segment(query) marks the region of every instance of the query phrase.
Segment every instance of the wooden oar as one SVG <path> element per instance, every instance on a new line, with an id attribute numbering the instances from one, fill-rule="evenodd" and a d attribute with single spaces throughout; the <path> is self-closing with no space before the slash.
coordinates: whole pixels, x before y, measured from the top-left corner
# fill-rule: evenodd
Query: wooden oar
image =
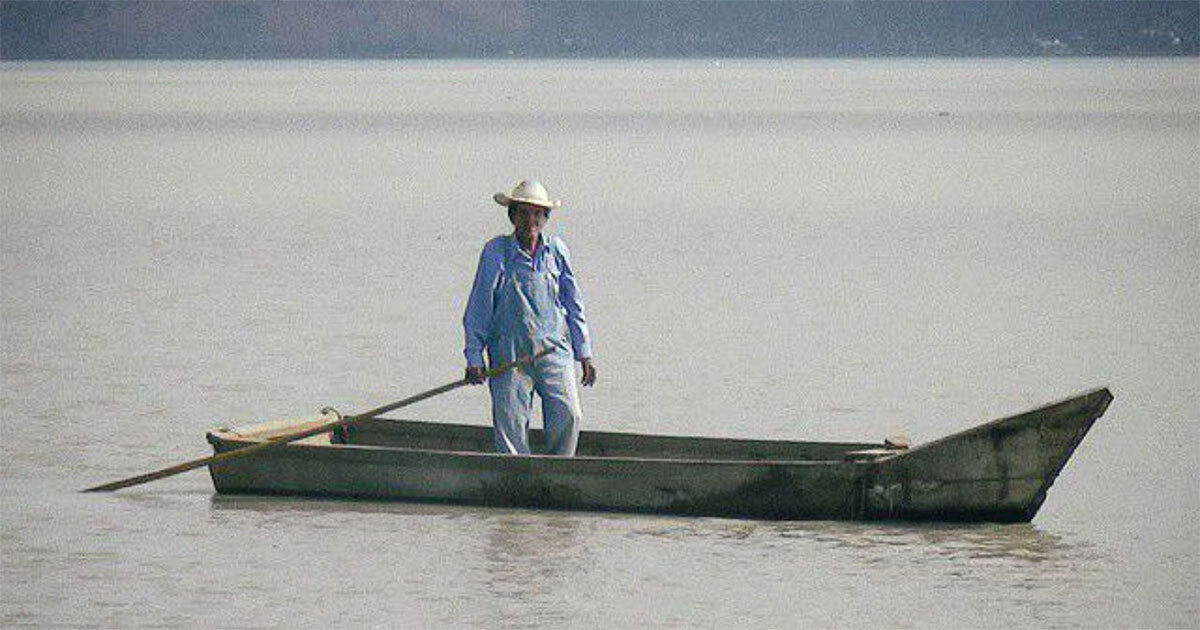
<path id="1" fill-rule="evenodd" d="M 464 378 L 384 406 L 379 407 L 358 415 L 344 417 L 327 407 L 322 413 L 334 413 L 338 419 L 319 426 L 273 438 L 267 441 L 211 456 L 190 461 L 156 471 L 108 483 L 83 490 L 83 492 L 108 492 L 160 479 L 215 463 L 248 456 L 281 446 L 311 436 L 327 432 L 407 406 L 468 384 L 468 380 Z M 554 351 L 554 347 L 548 347 L 536 353 L 490 369 L 485 374 L 489 379 L 520 365 L 530 363 Z"/>

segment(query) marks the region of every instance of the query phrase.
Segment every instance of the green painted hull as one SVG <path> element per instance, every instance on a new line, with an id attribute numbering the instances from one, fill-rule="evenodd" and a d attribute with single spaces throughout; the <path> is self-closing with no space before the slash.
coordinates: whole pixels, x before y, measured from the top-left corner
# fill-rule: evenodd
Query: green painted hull
<path id="1" fill-rule="evenodd" d="M 907 450 L 884 449 L 882 444 L 739 440 L 583 432 L 576 458 L 539 455 L 520 457 L 491 453 L 491 427 L 374 419 L 354 425 L 342 443 L 333 443 L 327 433 L 260 454 L 209 466 L 217 492 L 239 494 L 282 494 L 595 511 L 610 511 L 767 519 L 992 521 L 1017 522 L 1030 521 L 1045 500 L 1047 491 L 1083 437 L 1113 399 L 1108 389 L 1098 389 L 1039 409 L 989 423 Z M 219 453 L 300 428 L 293 424 L 209 432 L 208 439 Z"/>

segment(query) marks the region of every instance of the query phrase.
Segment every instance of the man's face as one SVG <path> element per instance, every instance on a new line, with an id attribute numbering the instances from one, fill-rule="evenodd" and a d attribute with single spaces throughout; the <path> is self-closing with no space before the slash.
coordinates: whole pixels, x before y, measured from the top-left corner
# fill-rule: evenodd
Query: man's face
<path id="1" fill-rule="evenodd" d="M 548 213 L 547 209 L 539 206 L 527 204 L 516 204 L 509 215 L 518 234 L 523 240 L 527 240 L 531 237 L 539 236 L 548 218 Z"/>

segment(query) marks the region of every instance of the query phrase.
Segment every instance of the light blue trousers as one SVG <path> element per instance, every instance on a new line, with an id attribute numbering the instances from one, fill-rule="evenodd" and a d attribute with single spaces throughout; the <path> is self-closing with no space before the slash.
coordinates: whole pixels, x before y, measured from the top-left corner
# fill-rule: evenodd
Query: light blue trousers
<path id="1" fill-rule="evenodd" d="M 563 350 L 541 358 L 534 364 L 517 367 L 489 380 L 494 428 L 494 439 L 497 452 L 512 454 L 530 454 L 529 439 L 529 428 L 533 413 L 534 393 L 541 398 L 545 449 L 548 454 L 571 456 L 575 454 L 582 416 L 575 376 L 574 363 L 569 350 Z"/>

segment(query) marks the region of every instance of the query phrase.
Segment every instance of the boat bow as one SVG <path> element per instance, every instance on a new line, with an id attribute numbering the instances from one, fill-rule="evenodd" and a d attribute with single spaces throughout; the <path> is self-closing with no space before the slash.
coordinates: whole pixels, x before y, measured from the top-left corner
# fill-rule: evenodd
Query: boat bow
<path id="1" fill-rule="evenodd" d="M 1113 397 L 1106 387 L 1024 413 L 987 423 L 867 464 L 859 481 L 858 517 L 878 519 L 1026 522 L 1032 519 L 1044 501 L 1046 493 L 1092 425 L 1106 410 Z"/>

